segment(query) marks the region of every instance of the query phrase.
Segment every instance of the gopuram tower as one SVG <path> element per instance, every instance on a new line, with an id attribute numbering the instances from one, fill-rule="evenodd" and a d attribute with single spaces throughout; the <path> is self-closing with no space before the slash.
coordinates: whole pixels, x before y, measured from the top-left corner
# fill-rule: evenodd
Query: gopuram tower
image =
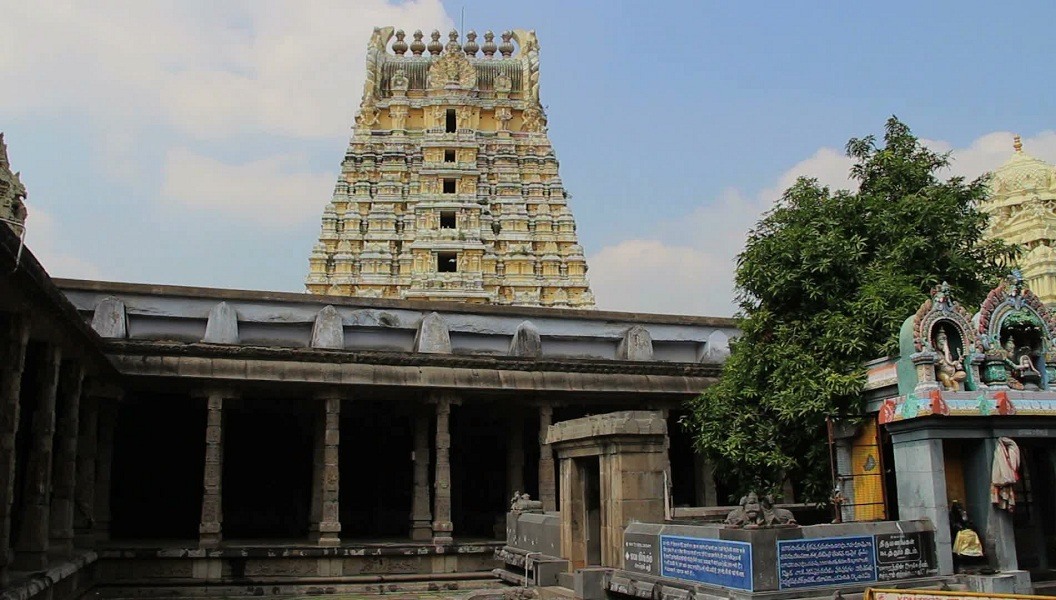
<path id="1" fill-rule="evenodd" d="M 1012 158 L 993 172 L 990 182 L 990 196 L 981 208 L 991 216 L 986 236 L 1022 245 L 1024 252 L 1019 261 L 1023 277 L 1028 287 L 1047 305 L 1056 304 L 1056 169 L 1051 165 L 1024 152 L 1019 135 L 1014 137 Z"/>
<path id="2" fill-rule="evenodd" d="M 464 45 L 454 30 L 445 45 L 434 30 L 428 43 L 417 30 L 408 43 L 404 31 L 376 27 L 368 46 L 363 97 L 333 196 L 323 215 L 321 237 L 312 252 L 306 286 L 309 293 L 557 307 L 594 308 L 594 299 L 586 278 L 586 262 L 546 128 L 546 117 L 539 98 L 539 47 L 534 31 L 504 32 L 498 42 L 489 30 L 480 44 L 474 31 L 467 32 Z"/>

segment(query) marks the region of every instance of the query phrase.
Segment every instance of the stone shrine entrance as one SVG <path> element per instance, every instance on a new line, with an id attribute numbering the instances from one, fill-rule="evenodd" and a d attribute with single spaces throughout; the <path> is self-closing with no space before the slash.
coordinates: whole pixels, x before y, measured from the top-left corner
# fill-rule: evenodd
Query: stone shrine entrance
<path id="1" fill-rule="evenodd" d="M 552 445 L 559 459 L 559 489 L 561 524 L 561 555 L 570 560 L 574 569 L 590 566 L 623 567 L 623 528 L 632 521 L 662 522 L 665 516 L 664 503 L 665 476 L 669 468 L 667 451 L 668 443 L 666 423 L 660 411 L 624 411 L 565 421 L 549 427 L 546 442 Z"/>

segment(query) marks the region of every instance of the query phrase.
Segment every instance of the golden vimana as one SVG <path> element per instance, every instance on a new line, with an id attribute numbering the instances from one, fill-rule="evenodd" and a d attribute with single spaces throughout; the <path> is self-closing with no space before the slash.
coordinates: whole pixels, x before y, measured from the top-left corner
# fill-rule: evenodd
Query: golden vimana
<path id="1" fill-rule="evenodd" d="M 1019 135 L 1013 139 L 1013 154 L 1007 162 L 993 172 L 990 179 L 990 195 L 981 207 L 990 217 L 986 235 L 991 238 L 1004 240 L 1021 246 L 1023 250 L 1018 262 L 1027 285 L 1044 304 L 1051 306 L 1056 305 L 1056 168 L 1024 151 Z"/>
<path id="2" fill-rule="evenodd" d="M 586 277 L 587 265 L 547 131 L 546 115 L 539 98 L 539 45 L 534 31 L 503 31 L 498 42 L 489 30 L 479 42 L 474 31 L 467 32 L 464 42 L 452 30 L 445 45 L 435 30 L 427 43 L 417 30 L 409 43 L 403 31 L 376 27 L 368 45 L 363 96 L 333 196 L 323 214 L 321 237 L 311 253 L 306 288 L 311 293 L 363 297 L 416 299 L 593 309 L 595 301 Z"/>

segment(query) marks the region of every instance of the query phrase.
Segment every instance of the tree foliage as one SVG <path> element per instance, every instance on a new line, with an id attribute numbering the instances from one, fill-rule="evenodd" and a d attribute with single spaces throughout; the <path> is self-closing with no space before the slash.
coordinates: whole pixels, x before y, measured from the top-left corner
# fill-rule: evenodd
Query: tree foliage
<path id="1" fill-rule="evenodd" d="M 939 172 L 948 165 L 948 156 L 926 149 L 903 123 L 893 117 L 887 121 L 882 145 L 872 136 L 849 140 L 845 151 L 855 162 L 850 173 L 859 186 L 857 191 L 833 191 L 812 179 L 799 178 L 752 230 L 737 261 L 736 281 L 741 337 L 733 343 L 719 382 L 690 403 L 691 412 L 684 422 L 694 436 L 697 449 L 716 463 L 716 472 L 733 491 L 777 489 L 786 475 L 796 482 L 802 498 L 827 499 L 831 485 L 824 419 L 832 415 L 860 415 L 865 361 L 896 352 L 899 327 L 921 304 L 932 287 L 946 280 L 964 305 L 980 302 L 1014 257 L 1015 249 L 1003 243 L 981 240 L 987 219 L 977 205 L 987 195 L 986 180 L 939 179 Z"/>

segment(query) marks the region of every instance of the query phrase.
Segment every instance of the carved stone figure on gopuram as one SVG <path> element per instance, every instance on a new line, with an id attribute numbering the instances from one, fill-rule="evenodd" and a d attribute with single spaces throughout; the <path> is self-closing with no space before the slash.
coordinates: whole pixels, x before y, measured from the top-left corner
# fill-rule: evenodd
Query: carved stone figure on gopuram
<path id="1" fill-rule="evenodd" d="M 467 32 L 464 44 L 457 30 L 449 32 L 445 44 L 438 30 L 428 35 L 386 27 L 376 28 L 367 47 L 366 76 L 353 132 L 331 200 L 323 209 L 321 234 L 310 255 L 306 289 L 312 293 L 366 297 L 436 300 L 592 309 L 595 301 L 586 276 L 587 265 L 554 150 L 547 135 L 548 119 L 540 98 L 540 46 L 534 30 L 503 30 L 499 44 L 493 31 L 485 32 L 479 45 L 476 32 Z"/>

